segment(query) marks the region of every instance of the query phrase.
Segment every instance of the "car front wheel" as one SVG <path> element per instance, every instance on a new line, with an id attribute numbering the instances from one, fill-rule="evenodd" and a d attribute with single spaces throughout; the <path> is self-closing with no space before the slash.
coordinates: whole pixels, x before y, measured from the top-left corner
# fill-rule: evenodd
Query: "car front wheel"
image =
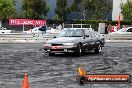
<path id="1" fill-rule="evenodd" d="M 80 44 L 77 45 L 77 50 L 75 54 L 78 56 L 81 56 L 83 51 L 82 45 Z"/>
<path id="2" fill-rule="evenodd" d="M 102 47 L 100 43 L 96 49 L 95 48 L 95 53 L 98 54 L 102 51 Z"/>

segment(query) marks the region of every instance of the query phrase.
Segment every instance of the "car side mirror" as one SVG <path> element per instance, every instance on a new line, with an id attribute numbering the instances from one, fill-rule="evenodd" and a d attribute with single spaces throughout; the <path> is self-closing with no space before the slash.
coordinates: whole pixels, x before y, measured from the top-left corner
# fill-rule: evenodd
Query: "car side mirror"
<path id="1" fill-rule="evenodd" d="M 85 36 L 83 36 L 83 39 L 85 39 Z"/>
<path id="2" fill-rule="evenodd" d="M 56 38 L 56 36 L 53 37 Z"/>
<path id="3" fill-rule="evenodd" d="M 89 37 L 89 35 L 85 35 L 85 37 Z"/>

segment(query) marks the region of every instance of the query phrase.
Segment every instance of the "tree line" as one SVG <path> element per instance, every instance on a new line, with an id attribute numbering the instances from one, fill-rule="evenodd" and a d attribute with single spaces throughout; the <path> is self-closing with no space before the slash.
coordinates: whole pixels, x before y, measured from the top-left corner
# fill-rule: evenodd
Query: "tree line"
<path id="1" fill-rule="evenodd" d="M 56 20 L 63 21 L 67 20 L 69 16 L 73 13 L 74 13 L 78 14 L 82 16 L 82 20 L 99 20 L 106 19 L 108 14 L 111 12 L 112 12 L 112 0 L 71 0 L 71 4 L 69 5 L 67 1 L 68 0 L 56 0 L 56 5 L 55 12 L 56 14 L 53 19 Z M 51 8 L 49 6 L 46 1 L 47 0 L 22 0 L 22 10 L 21 14 L 18 14 L 16 7 L 17 0 L 1 0 L 0 3 L 0 19 L 7 18 L 23 18 L 40 19 L 45 19 L 47 15 L 47 14 Z M 125 4 L 121 4 L 121 7 L 124 20 L 132 20 L 132 2 L 130 1 L 129 1 Z"/>

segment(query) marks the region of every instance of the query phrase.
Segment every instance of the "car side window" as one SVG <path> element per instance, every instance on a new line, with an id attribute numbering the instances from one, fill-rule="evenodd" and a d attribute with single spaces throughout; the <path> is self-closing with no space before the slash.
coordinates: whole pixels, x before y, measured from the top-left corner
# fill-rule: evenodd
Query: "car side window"
<path id="1" fill-rule="evenodd" d="M 132 28 L 130 28 L 126 31 L 128 32 L 132 32 Z"/>
<path id="2" fill-rule="evenodd" d="M 79 30 L 75 32 L 77 33 L 74 35 L 79 36 L 83 36 L 83 30 Z"/>

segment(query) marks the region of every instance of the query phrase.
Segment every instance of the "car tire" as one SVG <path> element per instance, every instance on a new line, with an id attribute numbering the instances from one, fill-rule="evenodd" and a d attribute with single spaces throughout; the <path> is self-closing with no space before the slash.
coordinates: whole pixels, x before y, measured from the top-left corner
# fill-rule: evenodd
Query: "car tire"
<path id="1" fill-rule="evenodd" d="M 81 56 L 83 51 L 82 44 L 78 44 L 77 46 L 77 50 L 75 54 L 78 56 Z"/>
<path id="2" fill-rule="evenodd" d="M 49 56 L 54 56 L 56 54 L 54 53 L 49 53 Z"/>
<path id="3" fill-rule="evenodd" d="M 95 54 L 99 54 L 102 50 L 102 47 L 100 43 L 97 48 L 95 50 Z"/>

